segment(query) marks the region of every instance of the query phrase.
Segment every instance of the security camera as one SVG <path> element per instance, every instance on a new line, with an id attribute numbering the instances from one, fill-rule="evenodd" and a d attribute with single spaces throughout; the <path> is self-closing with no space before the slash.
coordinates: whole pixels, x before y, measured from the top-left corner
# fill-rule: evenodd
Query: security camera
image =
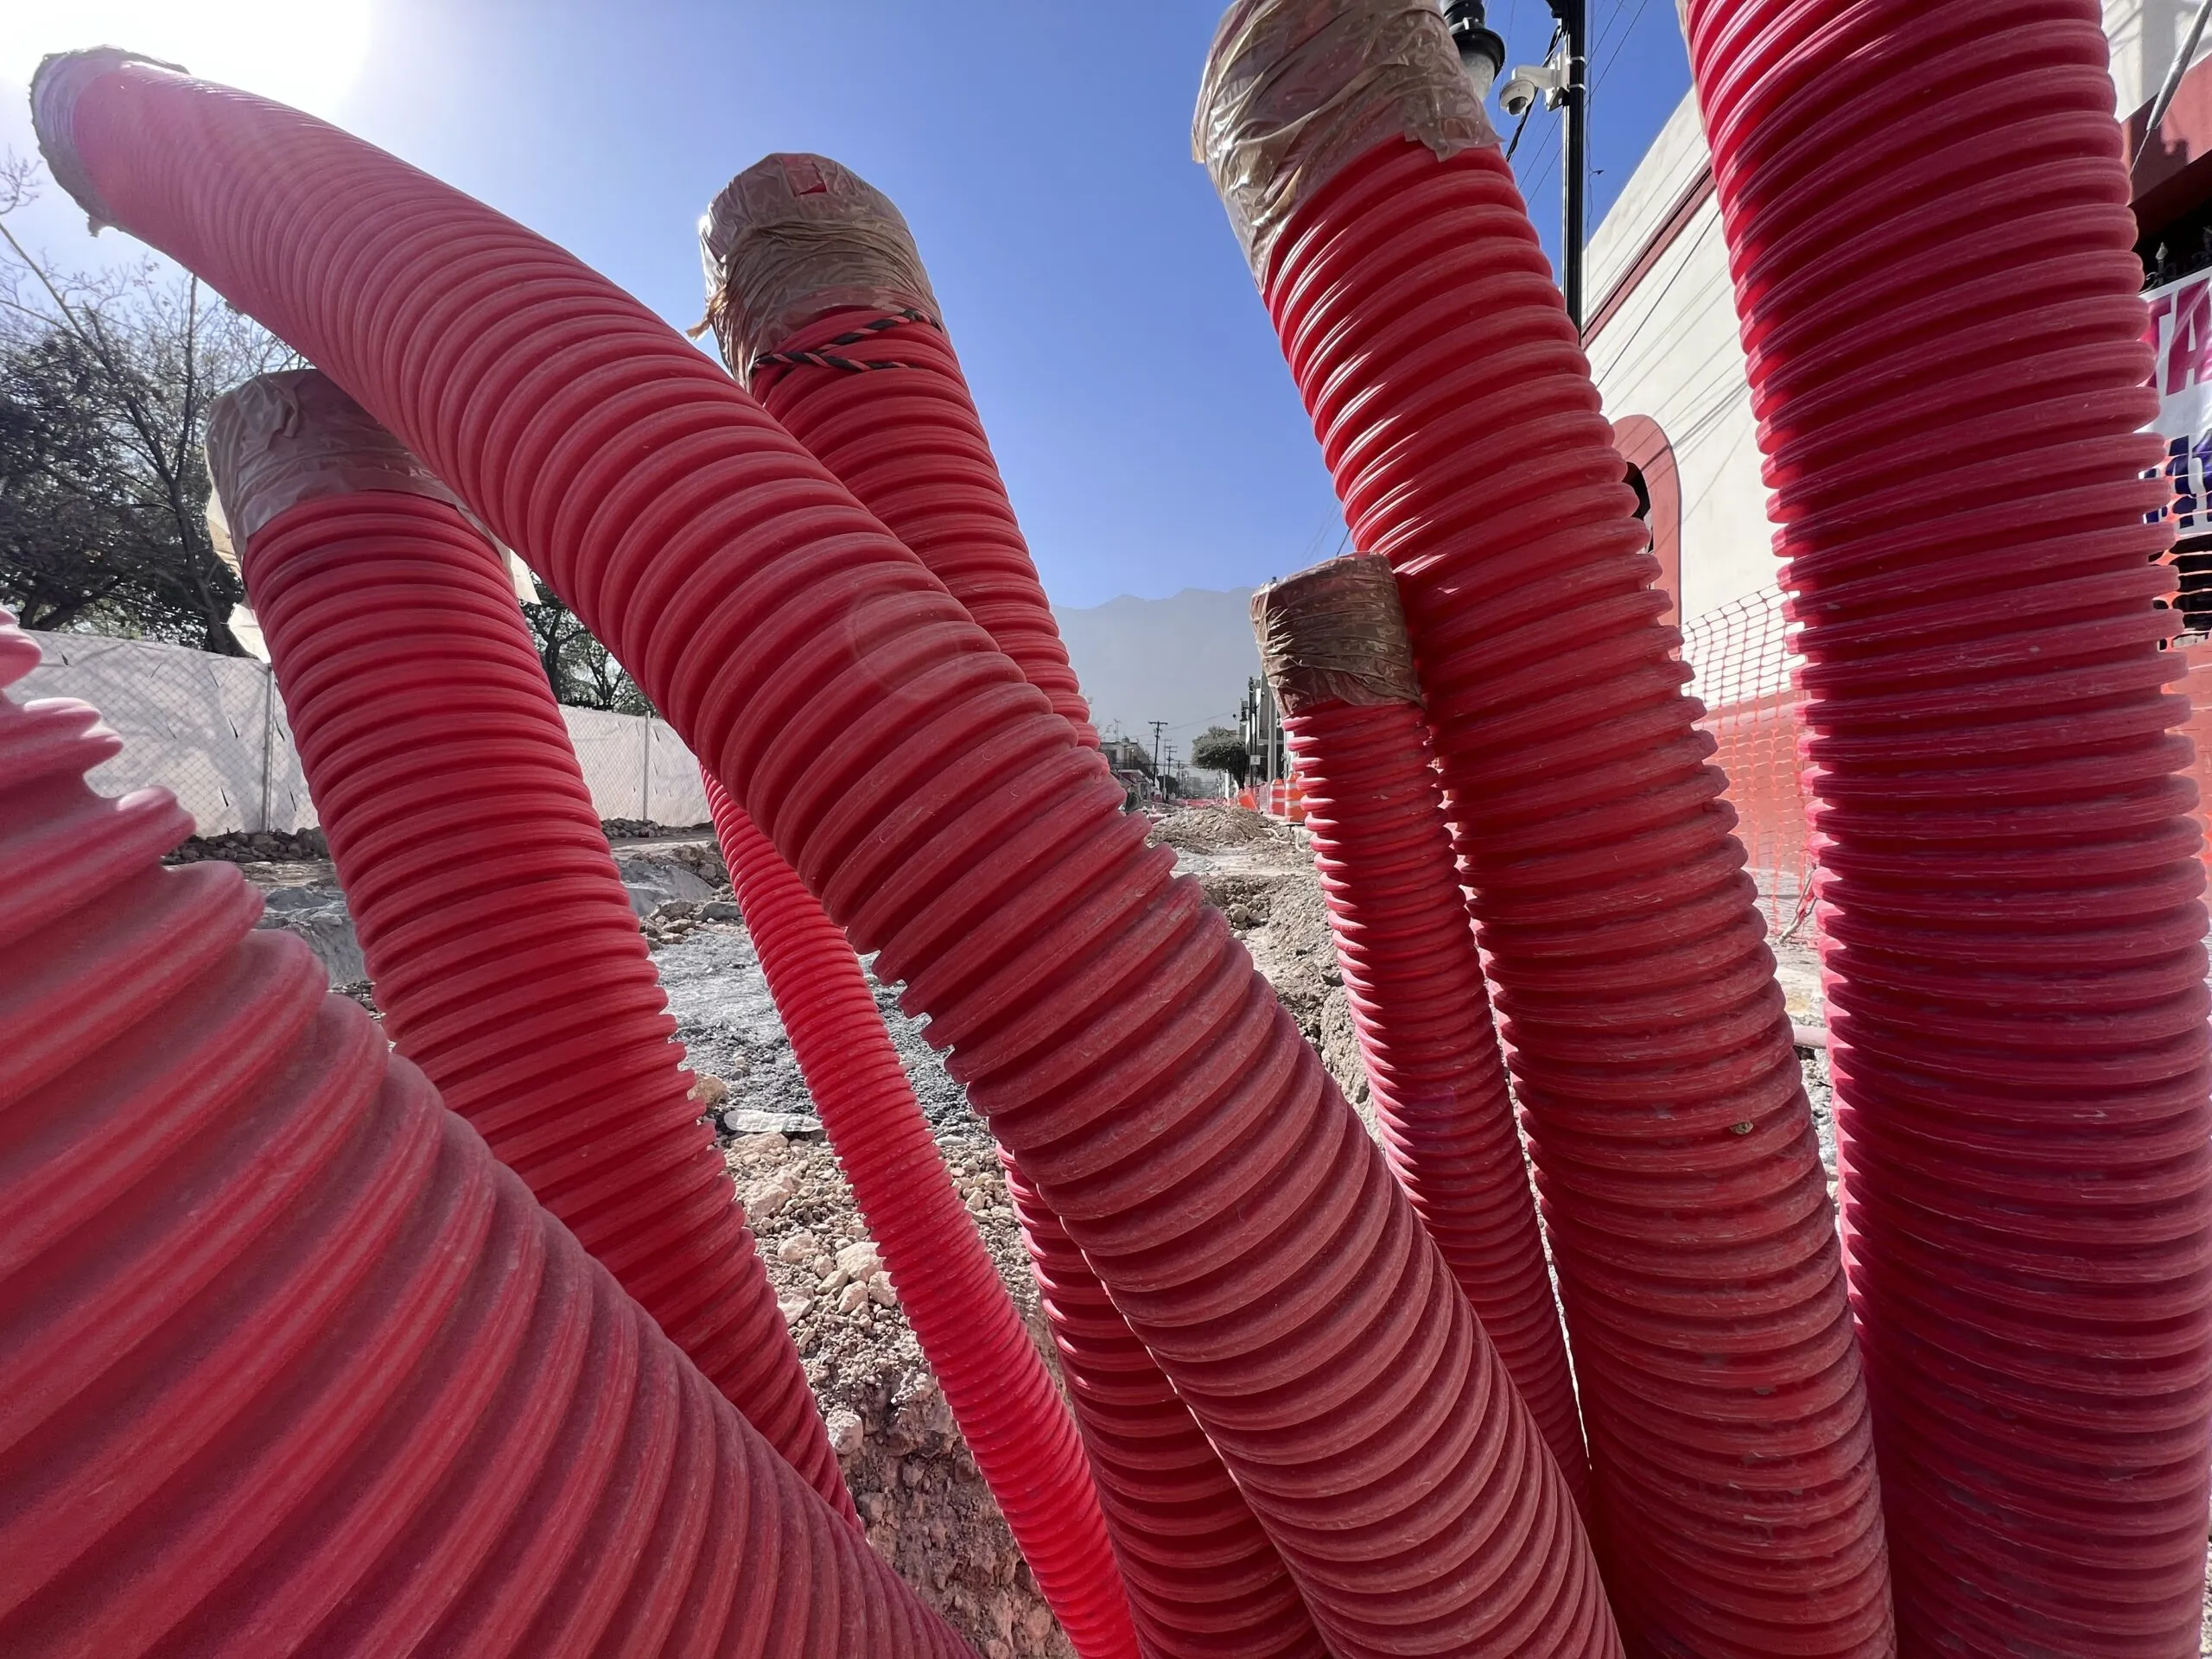
<path id="1" fill-rule="evenodd" d="M 1560 70 L 1550 65 L 1517 67 L 1498 89 L 1499 102 L 1506 115 L 1517 118 L 1526 113 L 1541 96 L 1549 108 L 1557 106 L 1564 80 Z"/>

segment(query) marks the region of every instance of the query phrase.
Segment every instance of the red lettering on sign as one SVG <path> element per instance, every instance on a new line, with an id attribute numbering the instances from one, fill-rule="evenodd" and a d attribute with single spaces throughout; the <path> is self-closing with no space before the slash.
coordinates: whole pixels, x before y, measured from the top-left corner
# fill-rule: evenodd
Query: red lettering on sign
<path id="1" fill-rule="evenodd" d="M 2145 343 L 2157 352 L 2160 342 L 2161 323 L 2171 312 L 2173 297 L 2171 294 L 2163 294 L 2149 304 L 2147 325 L 2143 338 Z"/>
<path id="2" fill-rule="evenodd" d="M 2202 376 L 2208 349 L 2212 344 L 2212 319 L 2208 316 L 2208 283 L 2199 280 L 2176 296 L 2172 338 L 2168 352 L 2164 391 L 2169 397 L 2179 393 L 2187 385 L 2195 384 Z"/>

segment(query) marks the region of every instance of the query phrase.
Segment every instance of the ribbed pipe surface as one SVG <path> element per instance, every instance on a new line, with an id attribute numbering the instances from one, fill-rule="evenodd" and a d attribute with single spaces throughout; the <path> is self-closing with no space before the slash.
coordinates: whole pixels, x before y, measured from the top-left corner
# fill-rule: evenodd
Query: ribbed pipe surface
<path id="1" fill-rule="evenodd" d="M 1147 1659 L 1325 1659 L 1326 1650 L 1277 1552 L 1206 1437 L 1058 1220 L 1007 1156 L 1006 1178 L 1056 1344 L 1067 1393 L 1082 1433 Z"/>
<path id="2" fill-rule="evenodd" d="M 1305 791 L 1306 822 L 1351 1014 L 1389 1160 L 1534 1415 L 1579 1501 L 1587 1502 L 1588 1467 L 1565 1340 L 1475 943 L 1461 898 L 1427 728 L 1419 708 L 1400 701 L 1362 706 L 1328 701 L 1284 718 L 1284 731 Z"/>
<path id="3" fill-rule="evenodd" d="M 1066 1234 L 1007 1153 L 1008 1177 L 1067 1385 L 1140 1628 L 1159 1659 L 1319 1652 L 1319 1637 L 1303 1614 L 1287 1569 L 1206 1437 Z M 904 366 L 856 372 L 800 363 L 756 367 L 752 383 L 770 411 L 940 579 L 1092 748 L 1098 743 L 950 342 L 932 324 L 909 320 L 868 337 L 869 358 Z M 818 349 L 856 326 L 849 311 L 836 314 L 775 346 L 779 353 Z"/>
<path id="4" fill-rule="evenodd" d="M 658 978 L 502 559 L 479 530 L 449 505 L 423 497 L 378 490 L 310 500 L 284 511 L 248 540 L 241 563 L 300 757 L 358 932 L 388 1036 L 778 1450 L 847 1518 L 858 1521 L 798 1357 L 723 1162 L 702 1126 Z"/>
<path id="5" fill-rule="evenodd" d="M 143 1654 L 553 1656 L 963 1654 L 968 1651 L 738 1415 L 351 1002 L 326 994 L 322 970 L 296 938 L 252 928 L 259 901 L 231 865 L 157 866 L 192 823 L 164 791 L 97 798 L 82 775 L 121 747 L 82 703 L 0 702 L 0 1650 L 28 1659 L 120 1659 Z M 35 666 L 38 650 L 0 614 L 0 685 Z"/>
<path id="6" fill-rule="evenodd" d="M 963 1438 L 1045 1597 L 1080 1656 L 1136 1655 L 1137 1642 L 1077 1428 L 945 1166 L 850 944 L 766 839 L 710 777 L 706 794 L 738 901 L 809 1092 L 906 1313 Z"/>
<path id="7" fill-rule="evenodd" d="M 1831 4 L 1693 2 L 1688 22 L 1803 669 L 1814 827 L 1823 838 L 1821 913 L 1849 1269 L 1866 1354 L 1905 1652 L 2194 1655 L 2202 1610 L 2212 1365 L 2212 1179 L 2201 869 L 2191 806 L 2182 652 L 2160 650 L 2176 613 L 2159 610 L 2167 480 L 2138 476 L 2159 462 L 2134 216 L 2094 0 Z"/>
<path id="8" fill-rule="evenodd" d="M 48 62 L 35 99 L 46 141 L 114 220 L 169 253 L 315 360 L 519 550 L 618 657 L 692 747 L 914 1010 L 1216 1444 L 1339 1655 L 1618 1651 L 1592 1557 L 1559 1471 L 1387 1166 L 1224 923 L 1121 810 L 1121 786 L 933 577 L 728 378 L 627 296 L 512 221 L 309 117 L 152 67 L 82 55 Z M 855 731 L 898 731 L 893 747 L 853 743 Z"/>
<path id="9" fill-rule="evenodd" d="M 808 365 L 770 364 L 755 367 L 749 387 L 767 410 L 930 569 L 1075 728 L 1081 742 L 1096 747 L 1097 735 L 950 341 L 933 321 L 909 320 L 868 338 L 869 359 L 896 361 L 898 369 L 854 372 Z M 859 314 L 842 311 L 823 318 L 775 347 L 779 353 L 814 350 L 852 328 Z"/>
<path id="10" fill-rule="evenodd" d="M 1441 162 L 1417 143 L 1394 139 L 1353 160 L 1296 210 L 1277 243 L 1262 288 L 1358 544 L 1397 570 L 1465 882 L 1490 967 L 1567 1315 L 1611 1593 L 1634 1649 L 1704 1658 L 1883 1654 L 1890 1643 L 1887 1580 L 1867 1410 L 1827 1183 L 1755 893 L 1689 699 L 1618 454 L 1511 172 L 1495 147 L 1466 149 Z"/>

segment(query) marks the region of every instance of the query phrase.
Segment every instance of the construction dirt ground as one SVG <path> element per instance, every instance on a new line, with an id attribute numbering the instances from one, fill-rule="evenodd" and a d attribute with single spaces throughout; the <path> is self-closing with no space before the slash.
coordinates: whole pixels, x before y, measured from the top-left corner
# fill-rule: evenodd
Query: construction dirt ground
<path id="1" fill-rule="evenodd" d="M 814 1113 L 709 830 L 610 823 L 614 853 L 676 1016 L 706 1118 L 715 1128 L 873 1546 L 988 1659 L 1071 1655 L 963 1444 L 880 1262 Z M 1255 812 L 1208 806 L 1172 813 L 1153 830 L 1225 916 L 1371 1129 L 1371 1109 L 1322 900 L 1302 831 Z M 877 1001 L 951 1175 L 1049 1365 L 1052 1346 L 988 1131 L 890 991 L 876 987 Z M 180 858 L 219 857 L 238 862 L 269 900 L 264 924 L 299 932 L 323 960 L 337 988 L 375 1009 L 349 916 L 319 834 L 231 837 L 189 843 Z M 1781 976 L 1795 1020 L 1819 1024 L 1817 975 L 1809 946 L 1784 946 Z M 1824 1053 L 1800 1049 L 1832 1182 L 1834 1155 Z"/>

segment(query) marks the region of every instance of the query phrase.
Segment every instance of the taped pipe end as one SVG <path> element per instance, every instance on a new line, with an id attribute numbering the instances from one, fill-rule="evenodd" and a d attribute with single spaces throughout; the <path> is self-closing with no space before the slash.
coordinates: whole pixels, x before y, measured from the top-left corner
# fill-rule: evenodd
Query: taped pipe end
<path id="1" fill-rule="evenodd" d="M 457 497 L 396 438 L 320 370 L 303 369 L 259 375 L 225 393 L 211 405 L 206 447 L 209 474 L 233 544 L 242 556 L 262 529 L 286 510 L 302 502 L 376 491 L 411 494 L 441 500 L 465 512 Z"/>
<path id="2" fill-rule="evenodd" d="M 1396 580 L 1386 558 L 1354 553 L 1270 582 L 1255 591 L 1249 604 L 1263 668 L 1283 715 L 1292 717 L 1328 702 L 1370 707 L 1395 702 L 1418 705 L 1421 699 Z"/>
<path id="3" fill-rule="evenodd" d="M 1237 0 L 1224 14 L 1207 57 L 1193 122 L 1192 157 L 1206 165 L 1255 276 L 1264 283 L 1274 243 L 1288 219 L 1347 163 L 1393 137 L 1418 140 L 1441 159 L 1465 149 L 1498 143 L 1435 0 Z"/>
<path id="4" fill-rule="evenodd" d="M 89 228 L 94 232 L 119 222 L 100 196 L 78 156 L 73 137 L 73 117 L 79 96 L 96 79 L 127 67 L 147 67 L 182 75 L 189 73 L 181 66 L 116 47 L 103 46 L 44 56 L 31 80 L 30 99 L 33 125 L 42 157 L 51 175 L 88 215 Z"/>
<path id="5" fill-rule="evenodd" d="M 810 153 L 778 152 L 738 174 L 712 202 L 699 225 L 709 314 L 727 364 L 741 383 L 747 385 L 758 358 L 823 316 L 839 309 L 865 309 L 888 315 L 912 310 L 936 321 L 938 307 L 906 221 L 887 196 L 836 161 Z"/>

